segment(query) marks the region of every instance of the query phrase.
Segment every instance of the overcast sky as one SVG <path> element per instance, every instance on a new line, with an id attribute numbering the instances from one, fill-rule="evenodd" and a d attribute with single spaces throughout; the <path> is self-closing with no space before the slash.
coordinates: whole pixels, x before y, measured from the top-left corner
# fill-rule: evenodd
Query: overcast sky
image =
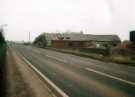
<path id="1" fill-rule="evenodd" d="M 11 40 L 15 40 L 20 41 L 24 40 L 27 41 L 28 39 L 28 32 L 31 32 L 31 40 L 32 40 L 38 35 L 42 32 L 54 32 L 58 31 L 62 32 L 68 30 L 76 32 L 77 32 L 83 29 L 84 33 L 96 34 L 118 34 L 122 40 L 130 39 L 129 38 L 129 31 L 133 29 L 135 29 L 135 0 L 0 0 L 0 24 L 9 24 L 7 25 L 9 26 L 5 27 L 6 39 Z"/>

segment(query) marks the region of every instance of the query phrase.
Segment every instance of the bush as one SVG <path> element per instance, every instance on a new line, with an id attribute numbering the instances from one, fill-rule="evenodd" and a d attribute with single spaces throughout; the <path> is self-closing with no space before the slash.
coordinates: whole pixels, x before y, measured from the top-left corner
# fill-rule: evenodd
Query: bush
<path id="1" fill-rule="evenodd" d="M 36 38 L 33 43 L 35 45 L 41 47 L 46 47 L 47 43 L 46 38 L 44 34 L 42 34 L 37 37 Z"/>
<path id="2" fill-rule="evenodd" d="M 31 43 L 29 42 L 24 42 L 24 45 L 31 45 Z"/>
<path id="3" fill-rule="evenodd" d="M 0 32 L 0 44 L 6 43 L 5 40 L 5 39 L 1 31 Z"/>
<path id="4" fill-rule="evenodd" d="M 95 59 L 104 61 L 108 61 L 108 59 L 104 56 L 102 54 L 90 53 L 79 52 L 78 50 L 73 50 L 63 49 L 49 48 L 45 48 L 47 49 L 54 50 L 60 52 L 71 54 L 84 57 Z"/>
<path id="5" fill-rule="evenodd" d="M 6 50 L 6 44 L 2 44 L 4 45 L 0 45 L 0 68 L 3 67 L 1 65 L 3 65 L 5 60 Z"/>
<path id="6" fill-rule="evenodd" d="M 123 64 L 133 64 L 134 63 L 131 59 L 131 58 L 127 56 L 123 56 L 119 55 L 120 56 L 111 56 L 110 59 L 112 62 L 115 62 Z"/>
<path id="7" fill-rule="evenodd" d="M 133 61 L 133 58 L 135 59 L 135 55 L 132 59 L 132 57 L 120 55 L 115 55 L 105 56 L 101 54 L 92 53 L 88 53 L 80 52 L 77 50 L 72 50 L 64 49 L 50 48 L 46 47 L 46 49 L 54 50 L 60 52 L 71 54 L 84 57 L 95 59 L 106 62 L 112 62 L 122 64 L 127 64 L 133 66 L 135 65 L 135 61 Z"/>
<path id="8" fill-rule="evenodd" d="M 117 55 L 126 56 L 130 56 L 135 52 L 133 52 L 130 50 L 126 48 L 115 48 L 111 49 L 112 56 L 113 55 Z"/>
<path id="9" fill-rule="evenodd" d="M 5 94 L 6 89 L 5 82 L 5 66 L 6 52 L 6 44 L 0 44 L 0 92 L 1 90 L 0 94 L 2 97 L 6 97 L 4 96 Z"/>
<path id="10" fill-rule="evenodd" d="M 88 53 L 90 53 L 101 54 L 105 56 L 108 56 L 110 53 L 110 49 L 105 48 L 107 49 L 103 48 L 82 48 L 78 50 L 81 52 Z"/>

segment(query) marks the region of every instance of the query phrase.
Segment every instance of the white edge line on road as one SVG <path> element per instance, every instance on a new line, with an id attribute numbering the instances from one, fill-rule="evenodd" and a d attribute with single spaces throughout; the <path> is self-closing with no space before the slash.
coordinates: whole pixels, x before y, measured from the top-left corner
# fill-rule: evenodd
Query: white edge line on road
<path id="1" fill-rule="evenodd" d="M 108 77 L 113 79 L 118 80 L 125 83 L 132 85 L 134 85 L 135 87 L 135 83 L 130 81 L 125 80 L 121 78 L 110 75 L 109 74 L 98 71 L 95 70 L 90 68 L 84 68 L 88 71 L 91 71 L 95 73 L 100 74 L 100 75 Z M 67 62 L 63 60 L 62 59 L 58 59 L 58 58 L 47 55 L 46 56 L 48 57 L 62 62 Z"/>
<path id="2" fill-rule="evenodd" d="M 22 57 L 27 64 L 41 76 L 50 86 L 51 84 L 51 88 L 52 87 L 63 97 L 70 97 L 65 93 L 57 86 L 50 80 L 44 75 L 34 66 L 23 56 Z"/>
<path id="3" fill-rule="evenodd" d="M 104 76 L 117 80 L 119 80 L 120 81 L 128 84 L 133 85 L 135 86 L 135 83 L 130 81 L 125 80 L 121 78 L 110 75 L 106 73 L 101 72 L 90 68 L 84 68 L 88 71 L 90 71 L 101 75 Z M 52 56 L 48 55 L 45 55 L 48 57 L 62 62 L 66 62 L 66 61 Z"/>
<path id="4" fill-rule="evenodd" d="M 135 87 L 135 83 L 130 81 L 125 80 L 121 78 L 110 75 L 109 74 L 98 71 L 95 70 L 90 68 L 84 68 L 88 71 L 90 71 L 98 74 L 104 76 L 117 80 L 118 80 L 125 83 L 132 85 L 134 85 Z"/>

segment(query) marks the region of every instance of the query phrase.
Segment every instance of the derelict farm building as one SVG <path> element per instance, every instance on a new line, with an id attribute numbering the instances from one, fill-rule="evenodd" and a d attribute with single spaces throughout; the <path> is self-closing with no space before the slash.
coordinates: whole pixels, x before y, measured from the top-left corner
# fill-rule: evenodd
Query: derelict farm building
<path id="1" fill-rule="evenodd" d="M 119 37 L 116 35 L 93 35 L 89 34 L 77 33 L 45 33 L 46 43 L 47 41 L 47 46 L 50 46 L 56 48 L 91 48 L 102 47 L 111 46 L 115 46 L 119 44 L 121 42 Z"/>

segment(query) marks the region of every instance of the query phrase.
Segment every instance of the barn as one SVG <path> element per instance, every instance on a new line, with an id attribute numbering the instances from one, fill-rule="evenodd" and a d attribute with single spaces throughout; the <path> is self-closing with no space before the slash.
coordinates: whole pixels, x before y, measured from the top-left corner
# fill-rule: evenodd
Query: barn
<path id="1" fill-rule="evenodd" d="M 102 47 L 111 46 L 115 46 L 119 44 L 121 42 L 119 37 L 116 35 L 93 35 L 89 34 L 77 33 L 71 32 L 73 33 L 45 33 L 46 40 L 47 42 L 47 46 L 50 46 L 56 48 L 91 48 Z"/>

